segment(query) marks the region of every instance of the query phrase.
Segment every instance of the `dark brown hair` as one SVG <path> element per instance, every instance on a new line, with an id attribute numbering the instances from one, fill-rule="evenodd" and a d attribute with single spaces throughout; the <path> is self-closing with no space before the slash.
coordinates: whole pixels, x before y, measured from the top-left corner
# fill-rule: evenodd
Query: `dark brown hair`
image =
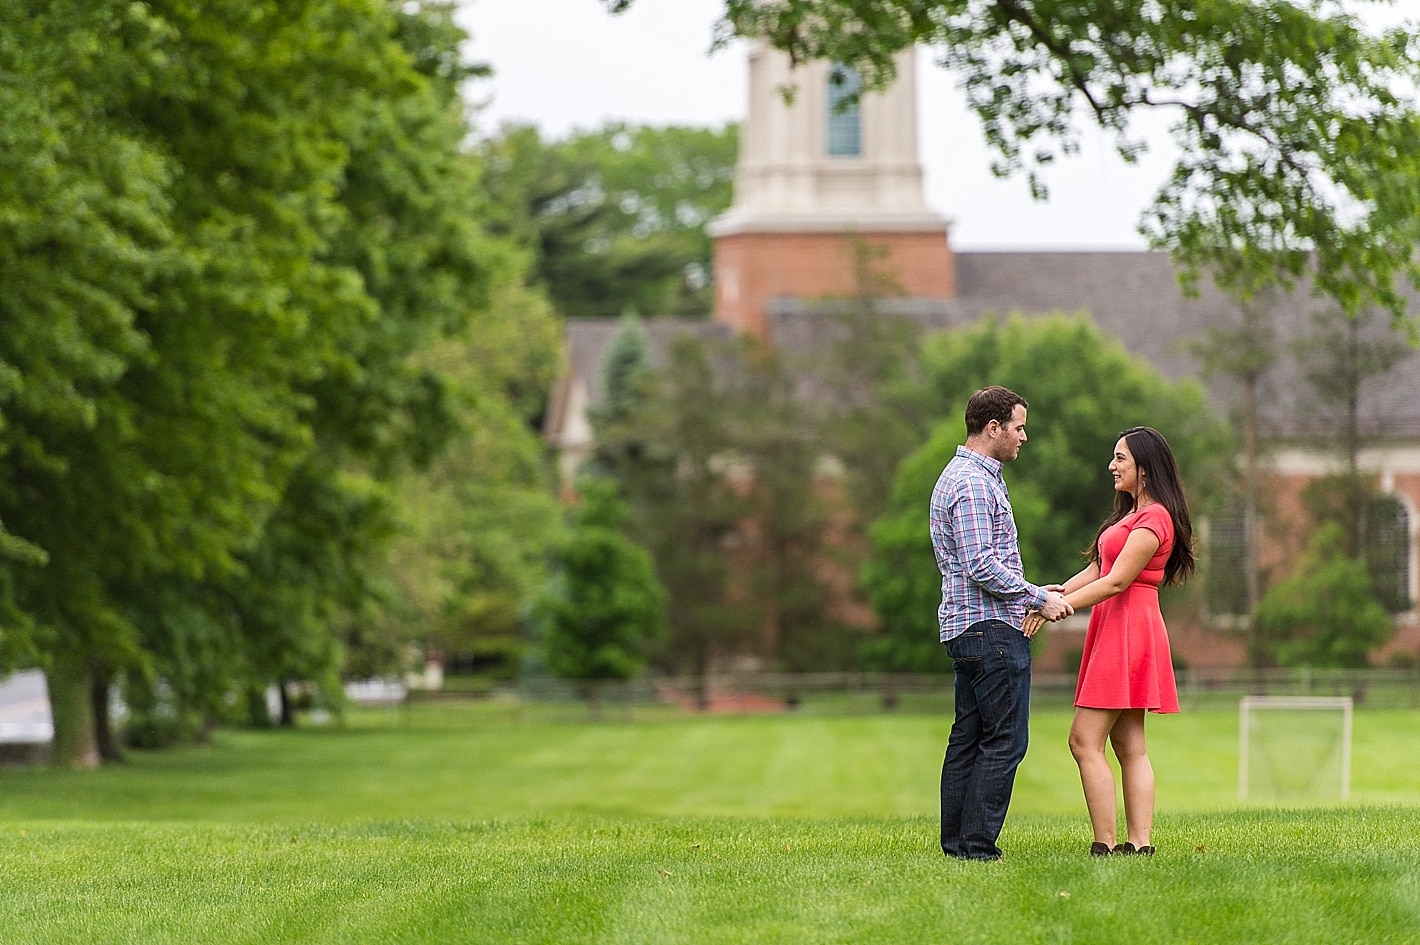
<path id="1" fill-rule="evenodd" d="M 997 420 L 1003 427 L 1010 421 L 1016 405 L 1028 408 L 1028 403 L 1019 395 L 1002 386 L 992 386 L 977 391 L 971 395 L 966 408 L 965 415 L 966 430 L 969 437 L 982 433 L 991 420 Z"/>
<path id="2" fill-rule="evenodd" d="M 1173 549 L 1165 566 L 1164 586 L 1171 586 L 1184 583 L 1195 569 L 1191 520 L 1188 505 L 1175 459 L 1165 438 L 1154 428 L 1139 425 L 1120 433 L 1135 461 L 1142 488 L 1170 513 L 1175 533 Z M 1099 529 L 1089 552 L 1091 561 L 1099 561 L 1099 539 L 1104 531 L 1135 510 L 1137 497 L 1125 492 L 1117 492 L 1113 512 Z"/>

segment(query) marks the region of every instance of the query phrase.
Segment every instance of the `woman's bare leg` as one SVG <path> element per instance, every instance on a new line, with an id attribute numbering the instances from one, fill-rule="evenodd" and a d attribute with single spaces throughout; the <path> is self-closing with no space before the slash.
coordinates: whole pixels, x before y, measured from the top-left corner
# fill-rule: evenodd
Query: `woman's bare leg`
<path id="1" fill-rule="evenodd" d="M 1117 814 L 1116 789 L 1113 774 L 1105 755 L 1105 743 L 1120 714 L 1120 710 L 1112 710 L 1076 707 L 1069 737 L 1069 747 L 1078 766 L 1095 840 L 1114 847 L 1117 834 Z"/>
<path id="2" fill-rule="evenodd" d="M 1132 709 L 1121 712 L 1110 734 L 1110 742 L 1121 769 L 1126 826 L 1128 841 L 1138 849 L 1149 845 L 1155 802 L 1155 779 L 1145 742 L 1145 709 Z"/>

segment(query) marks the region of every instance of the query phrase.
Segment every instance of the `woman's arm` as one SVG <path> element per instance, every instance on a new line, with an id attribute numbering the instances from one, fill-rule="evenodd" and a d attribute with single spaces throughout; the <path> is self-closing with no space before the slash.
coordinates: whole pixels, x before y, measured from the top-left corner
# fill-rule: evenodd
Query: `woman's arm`
<path id="1" fill-rule="evenodd" d="M 1061 588 L 1063 593 L 1068 594 L 1083 587 L 1099 578 L 1100 574 L 1099 564 L 1097 560 L 1091 562 L 1079 572 L 1068 580 Z"/>
<path id="2" fill-rule="evenodd" d="M 1099 578 L 1099 567 L 1098 562 L 1092 562 L 1062 585 L 1047 585 L 1043 588 L 1048 591 L 1058 590 L 1067 595 L 1072 591 L 1085 586 Z M 1022 627 L 1023 632 L 1028 638 L 1032 637 L 1043 625 L 1047 621 L 1037 610 L 1033 609 L 1028 612 Z"/>
<path id="3" fill-rule="evenodd" d="M 1136 527 L 1130 532 L 1125 544 L 1108 575 L 1099 576 L 1067 593 L 1067 601 L 1076 611 L 1091 606 L 1116 595 L 1128 587 L 1138 576 L 1147 565 L 1160 546 L 1160 539 L 1153 531 L 1143 527 Z"/>

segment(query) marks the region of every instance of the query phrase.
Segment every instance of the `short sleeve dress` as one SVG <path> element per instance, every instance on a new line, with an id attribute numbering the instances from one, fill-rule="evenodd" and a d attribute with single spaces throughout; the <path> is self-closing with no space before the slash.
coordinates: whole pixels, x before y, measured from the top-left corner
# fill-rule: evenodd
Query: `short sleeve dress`
<path id="1" fill-rule="evenodd" d="M 1168 638 L 1159 603 L 1158 592 L 1174 542 L 1174 529 L 1171 517 L 1164 505 L 1154 503 L 1128 515 L 1102 533 L 1099 542 L 1101 576 L 1108 574 L 1134 528 L 1146 528 L 1158 535 L 1159 547 L 1139 576 L 1122 592 L 1093 606 L 1084 645 L 1075 700 L 1076 706 L 1111 709 L 1145 709 L 1162 713 L 1177 713 L 1179 705 Z"/>

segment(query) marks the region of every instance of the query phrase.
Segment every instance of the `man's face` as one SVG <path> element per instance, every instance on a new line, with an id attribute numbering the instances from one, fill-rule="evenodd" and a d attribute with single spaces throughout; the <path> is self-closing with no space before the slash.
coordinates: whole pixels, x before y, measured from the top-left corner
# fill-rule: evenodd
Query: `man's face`
<path id="1" fill-rule="evenodd" d="M 1024 406 L 1017 404 L 1014 408 L 1011 418 L 1004 426 L 994 420 L 989 422 L 986 430 L 992 445 L 991 456 L 1003 463 L 1015 460 L 1019 453 L 1021 445 L 1028 440 L 1025 429 L 1027 410 Z"/>

